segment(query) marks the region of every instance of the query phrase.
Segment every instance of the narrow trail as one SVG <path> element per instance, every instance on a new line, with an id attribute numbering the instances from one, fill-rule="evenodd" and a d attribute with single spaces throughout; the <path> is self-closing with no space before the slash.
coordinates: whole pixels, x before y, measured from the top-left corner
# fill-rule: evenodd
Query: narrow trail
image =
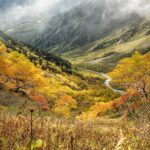
<path id="1" fill-rule="evenodd" d="M 122 95 L 126 92 L 125 91 L 116 89 L 112 87 L 110 83 L 112 80 L 113 79 L 109 76 L 107 74 L 94 71 L 90 70 L 86 70 L 86 71 L 94 73 L 102 76 L 106 79 L 104 83 L 106 87 L 110 89 L 116 93 L 118 93 Z"/>

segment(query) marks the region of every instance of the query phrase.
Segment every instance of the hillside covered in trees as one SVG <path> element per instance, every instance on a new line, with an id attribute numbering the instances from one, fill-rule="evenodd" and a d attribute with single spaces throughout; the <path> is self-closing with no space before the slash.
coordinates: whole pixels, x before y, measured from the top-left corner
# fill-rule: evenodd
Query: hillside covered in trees
<path id="1" fill-rule="evenodd" d="M 0 0 L 0 150 L 150 150 L 150 15 L 150 0 L 77 0 L 75 1 L 69 0 Z"/>
<path id="2" fill-rule="evenodd" d="M 115 87 L 120 87 L 126 92 L 122 95 L 117 94 L 105 87 L 104 82 L 105 79 L 99 75 L 85 70 L 81 71 L 74 70 L 73 72 L 67 72 L 53 62 L 49 61 L 51 65 L 51 69 L 43 68 L 42 64 L 48 62 L 43 58 L 41 65 L 39 60 L 30 60 L 29 55 L 23 53 L 23 49 L 17 50 L 9 48 L 1 40 L 0 47 L 0 114 L 0 136 L 0 147 L 3 149 L 29 149 L 27 148 L 38 149 L 80 149 L 84 148 L 97 150 L 105 148 L 108 149 L 142 149 L 149 149 L 149 132 L 150 100 L 149 102 L 150 88 L 149 84 L 150 76 L 150 67 L 149 69 L 150 56 L 149 52 L 143 55 L 137 52 L 131 57 L 121 60 L 114 70 L 108 74 L 113 78 L 111 84 Z M 31 119 L 29 115 L 31 110 L 34 112 L 33 133 L 32 141 L 31 143 L 30 128 L 29 123 Z M 60 116 L 64 116 L 64 119 L 59 119 Z"/>
<path id="3" fill-rule="evenodd" d="M 150 56 L 149 52 L 143 55 L 137 52 L 131 57 L 121 60 L 114 70 L 108 74 L 112 77 L 111 85 L 117 88 L 121 88 L 126 92 L 122 95 L 118 94 L 106 87 L 104 83 L 105 79 L 98 73 L 87 70 L 80 70 L 74 69 L 67 71 L 54 61 L 48 59 L 42 52 L 42 55 L 29 50 L 27 46 L 13 45 L 12 42 L 1 39 L 0 46 L 0 118 L 1 122 L 0 127 L 0 134 L 2 138 L 0 138 L 0 147 L 3 149 L 26 149 L 26 147 L 34 149 L 40 148 L 45 149 L 67 149 L 71 150 L 78 147 L 80 149 L 85 148 L 97 150 L 105 148 L 111 149 L 112 148 L 117 149 L 118 147 L 124 149 L 143 149 L 149 147 L 149 130 L 150 100 L 149 102 L 150 88 L 149 84 L 150 76 L 150 67 L 149 69 Z M 32 127 L 34 129 L 32 137 L 29 135 L 31 126 L 27 126 L 30 121 L 29 113 L 33 111 L 35 120 Z M 8 130 L 10 123 L 13 130 L 13 136 L 10 136 Z M 88 133 L 93 135 L 93 137 L 89 139 Z M 57 117 L 65 117 L 64 119 L 60 119 Z M 80 134 L 78 134 L 79 127 L 80 125 Z M 31 55 L 35 57 L 31 60 Z M 25 140 L 20 137 L 25 136 Z M 8 43 L 12 43 L 8 47 Z M 46 64 L 50 64 L 48 68 Z M 86 140 L 87 144 L 84 144 Z"/>
<path id="4" fill-rule="evenodd" d="M 49 55 L 41 57 L 33 52 L 28 50 L 28 47 L 14 47 L 17 49 L 15 50 L 7 47 L 7 42 L 5 46 L 5 44 L 1 41 L 0 45 L 1 55 L 0 63 L 1 77 L 1 89 L 5 90 L 13 91 L 16 93 L 21 94 L 36 101 L 43 107 L 45 107 L 51 111 L 62 115 L 69 116 L 71 111 L 76 112 L 76 115 L 83 111 L 87 111 L 90 107 L 96 103 L 94 102 L 102 101 L 106 102 L 118 96 L 118 95 L 114 93 L 103 85 L 103 80 L 101 77 L 94 75 L 88 75 L 78 72 L 75 70 L 71 72 L 64 70 L 63 66 L 60 66 L 52 60 L 46 57 L 54 57 Z M 97 85 L 98 90 L 96 95 L 94 89 Z M 12 45 L 8 47 L 13 47 Z"/>

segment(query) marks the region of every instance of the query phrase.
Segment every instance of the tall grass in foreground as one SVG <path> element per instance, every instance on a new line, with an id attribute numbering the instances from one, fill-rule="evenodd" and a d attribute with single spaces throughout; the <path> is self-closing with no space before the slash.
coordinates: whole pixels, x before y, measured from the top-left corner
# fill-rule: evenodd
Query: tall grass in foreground
<path id="1" fill-rule="evenodd" d="M 64 119 L 60 119 L 53 117 L 41 117 L 36 118 L 33 122 L 33 144 L 39 144 L 39 147 L 34 146 L 30 149 L 45 150 L 150 150 L 150 135 L 148 134 L 149 130 L 148 124 L 143 124 L 145 130 L 142 130 L 137 124 L 137 126 L 133 123 L 127 123 L 127 121 L 123 119 L 111 119 L 103 118 L 85 122 L 73 121 Z M 0 113 L 0 150 L 29 150 L 30 138 L 30 116 L 22 116 L 24 115 L 16 116 Z"/>

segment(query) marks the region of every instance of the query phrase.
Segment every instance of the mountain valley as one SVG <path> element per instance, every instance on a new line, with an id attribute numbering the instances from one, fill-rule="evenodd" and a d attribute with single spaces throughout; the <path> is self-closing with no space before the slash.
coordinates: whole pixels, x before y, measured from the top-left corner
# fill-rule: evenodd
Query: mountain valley
<path id="1" fill-rule="evenodd" d="M 150 59 L 150 0 L 145 0 L 78 0 L 74 1 L 70 0 L 4 0 L 0 0 L 0 150 L 149 150 L 150 146 Z"/>

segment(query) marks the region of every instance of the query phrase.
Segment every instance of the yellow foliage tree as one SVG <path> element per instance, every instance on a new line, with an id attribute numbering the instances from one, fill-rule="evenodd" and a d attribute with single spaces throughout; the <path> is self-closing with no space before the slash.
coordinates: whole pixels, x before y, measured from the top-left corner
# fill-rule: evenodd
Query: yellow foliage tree
<path id="1" fill-rule="evenodd" d="M 110 73 L 109 74 L 113 79 L 114 82 L 123 86 L 128 89 L 130 88 L 135 90 L 142 95 L 147 99 L 149 95 L 150 91 L 150 53 L 143 55 L 142 55 L 137 52 L 131 57 L 130 58 L 126 58 L 120 61 L 120 62 L 114 70 Z"/>
<path id="2" fill-rule="evenodd" d="M 88 112 L 84 112 L 79 116 L 77 116 L 77 119 L 85 120 L 90 119 L 94 119 L 100 115 L 111 109 L 113 105 L 113 101 L 111 102 L 100 102 L 94 103 L 96 104 L 92 106 Z"/>

